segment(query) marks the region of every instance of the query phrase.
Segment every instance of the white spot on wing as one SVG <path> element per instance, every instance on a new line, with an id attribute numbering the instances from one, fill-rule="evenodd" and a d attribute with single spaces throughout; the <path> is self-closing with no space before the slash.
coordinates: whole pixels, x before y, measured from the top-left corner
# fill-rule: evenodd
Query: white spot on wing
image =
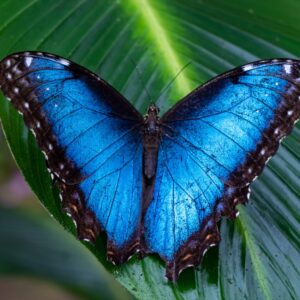
<path id="1" fill-rule="evenodd" d="M 34 136 L 35 138 L 36 136 L 36 134 L 33 129 L 30 129 L 30 130 Z"/>
<path id="2" fill-rule="evenodd" d="M 13 72 L 17 75 L 22 73 L 22 71 L 18 69 L 18 66 L 16 65 L 12 68 L 12 72 Z"/>
<path id="3" fill-rule="evenodd" d="M 292 70 L 291 71 L 292 66 L 290 65 L 284 65 L 284 69 L 287 74 L 291 74 Z"/>
<path id="4" fill-rule="evenodd" d="M 246 65 L 242 67 L 243 71 L 247 71 L 253 69 L 253 64 L 249 64 L 247 65 Z"/>
<path id="5" fill-rule="evenodd" d="M 247 198 L 248 201 L 250 199 L 250 195 L 251 193 L 252 192 L 248 191 L 246 196 Z"/>
<path id="6" fill-rule="evenodd" d="M 90 240 L 86 238 L 85 238 L 82 240 L 89 242 L 90 242 Z M 116 264 L 112 259 L 111 262 L 113 265 L 117 265 Z"/>
<path id="7" fill-rule="evenodd" d="M 265 163 L 266 164 L 270 161 L 271 157 L 272 156 L 268 157 Z"/>
<path id="8" fill-rule="evenodd" d="M 32 57 L 26 57 L 25 60 L 25 65 L 28 67 L 30 67 L 31 64 L 33 59 Z"/>
<path id="9" fill-rule="evenodd" d="M 46 160 L 48 160 L 48 156 L 45 151 L 42 151 L 42 153 L 43 153 Z"/>
<path id="10" fill-rule="evenodd" d="M 59 59 L 59 62 L 64 65 L 67 66 L 71 65 L 70 64 L 70 62 L 68 60 L 64 59 Z"/>
<path id="11" fill-rule="evenodd" d="M 7 60 L 6 62 L 6 66 L 8 69 L 11 65 L 11 60 Z"/>
<path id="12" fill-rule="evenodd" d="M 76 220 L 72 218 L 73 223 L 76 228 L 77 228 L 77 224 Z M 72 216 L 71 215 L 71 217 L 72 217 Z"/>

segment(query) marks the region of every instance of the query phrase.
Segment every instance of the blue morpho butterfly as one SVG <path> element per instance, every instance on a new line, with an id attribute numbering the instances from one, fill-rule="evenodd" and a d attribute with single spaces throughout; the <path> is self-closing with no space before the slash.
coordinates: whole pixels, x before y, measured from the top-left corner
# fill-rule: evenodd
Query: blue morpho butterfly
<path id="1" fill-rule="evenodd" d="M 166 274 L 169 280 L 176 280 L 180 271 L 189 266 L 195 266 L 199 264 L 205 251 L 221 239 L 216 223 L 222 215 L 233 218 L 237 215 L 236 204 L 247 202 L 250 192 L 249 185 L 261 172 L 268 159 L 275 153 L 282 138 L 290 132 L 300 115 L 300 61 L 287 59 L 277 59 L 254 62 L 220 75 L 195 90 L 183 99 L 160 118 L 158 106 L 151 105 L 143 117 L 128 101 L 101 78 L 82 67 L 65 59 L 51 54 L 35 52 L 25 52 L 7 56 L 0 64 L 0 84 L 5 95 L 23 116 L 26 124 L 32 130 L 45 156 L 49 170 L 60 191 L 63 209 L 77 222 L 78 235 L 80 239 L 95 241 L 102 230 L 107 234 L 107 258 L 115 264 L 122 263 L 139 250 L 142 254 L 157 253 L 166 263 Z"/>

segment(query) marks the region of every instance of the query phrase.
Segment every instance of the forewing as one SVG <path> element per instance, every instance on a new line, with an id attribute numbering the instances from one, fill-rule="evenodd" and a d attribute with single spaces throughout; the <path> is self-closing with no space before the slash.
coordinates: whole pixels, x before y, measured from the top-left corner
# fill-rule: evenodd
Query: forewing
<path id="1" fill-rule="evenodd" d="M 0 83 L 4 93 L 18 111 L 23 115 L 26 124 L 37 138 L 38 143 L 44 154 L 53 179 L 57 182 L 60 190 L 64 209 L 73 217 L 78 227 L 78 234 L 81 239 L 95 240 L 100 230 L 104 230 L 108 237 L 108 257 L 117 263 L 126 259 L 138 248 L 140 215 L 141 211 L 141 186 L 142 148 L 140 138 L 139 129 L 142 119 L 140 115 L 124 98 L 105 82 L 94 74 L 83 68 L 65 59 L 46 53 L 25 52 L 11 55 L 0 62 Z"/>
<path id="2" fill-rule="evenodd" d="M 272 60 L 253 63 L 221 75 L 194 91 L 163 116 L 161 121 L 164 131 L 164 136 L 161 143 L 154 196 L 145 216 L 145 241 L 150 252 L 158 253 L 167 263 L 167 277 L 174 281 L 181 270 L 191 265 L 198 265 L 206 249 L 220 240 L 216 222 L 223 216 L 235 217 L 237 204 L 246 202 L 250 194 L 249 185 L 261 172 L 268 159 L 275 153 L 282 138 L 289 133 L 300 114 L 300 62 L 295 60 Z"/>

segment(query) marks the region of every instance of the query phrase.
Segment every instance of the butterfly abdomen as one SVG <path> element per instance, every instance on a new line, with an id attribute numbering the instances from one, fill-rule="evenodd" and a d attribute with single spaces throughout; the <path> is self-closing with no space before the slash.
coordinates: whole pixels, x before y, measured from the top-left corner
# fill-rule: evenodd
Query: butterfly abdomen
<path id="1" fill-rule="evenodd" d="M 145 138 L 144 141 L 145 141 L 143 150 L 144 166 L 143 172 L 147 179 L 151 179 L 155 176 L 156 172 L 157 163 L 157 159 L 159 147 L 159 139 L 151 139 Z"/>

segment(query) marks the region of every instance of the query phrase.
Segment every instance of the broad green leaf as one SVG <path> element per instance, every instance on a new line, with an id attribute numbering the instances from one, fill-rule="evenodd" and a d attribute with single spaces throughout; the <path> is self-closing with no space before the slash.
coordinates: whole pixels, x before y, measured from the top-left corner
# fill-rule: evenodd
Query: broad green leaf
<path id="1" fill-rule="evenodd" d="M 60 226 L 54 223 L 49 216 L 42 214 L 25 213 L 20 211 L 0 208 L 0 238 L 1 242 L 0 253 L 0 276 L 13 274 L 26 275 L 33 277 L 38 277 L 58 284 L 85 299 L 105 300 L 108 299 L 133 299 L 130 295 L 115 282 L 111 280 L 110 276 L 103 267 L 98 264 L 97 259 Z"/>
<path id="2" fill-rule="evenodd" d="M 197 86 L 215 75 L 239 65 L 258 59 L 276 57 L 300 57 L 300 26 L 299 19 L 300 3 L 292 0 L 280 1 L 237 0 L 227 1 L 133 0 L 113 1 L 109 0 L 31 1 L 3 0 L 0 5 L 0 57 L 15 51 L 36 50 L 52 52 L 69 58 L 97 73 L 120 91 L 143 113 L 151 101 L 158 102 L 163 112 Z M 135 258 L 120 267 L 112 267 L 105 259 L 105 243 L 103 237 L 95 247 L 86 245 L 88 250 L 97 258 L 99 267 L 104 266 L 123 285 L 139 299 L 295 299 L 300 297 L 300 250 L 300 227 L 299 223 L 300 191 L 300 131 L 298 126 L 283 144 L 264 172 L 252 187 L 253 191 L 249 205 L 240 208 L 240 217 L 235 221 L 223 220 L 220 225 L 222 236 L 220 246 L 209 250 L 198 270 L 191 269 L 184 271 L 176 284 L 168 283 L 164 277 L 164 267 L 162 262 L 154 256 L 148 257 L 141 261 Z M 72 223 L 61 211 L 57 191 L 52 188 L 43 158 L 32 136 L 25 127 L 21 118 L 2 96 L 0 102 L 0 114 L 7 139 L 17 162 L 29 184 L 42 203 L 63 226 L 74 234 Z"/>

